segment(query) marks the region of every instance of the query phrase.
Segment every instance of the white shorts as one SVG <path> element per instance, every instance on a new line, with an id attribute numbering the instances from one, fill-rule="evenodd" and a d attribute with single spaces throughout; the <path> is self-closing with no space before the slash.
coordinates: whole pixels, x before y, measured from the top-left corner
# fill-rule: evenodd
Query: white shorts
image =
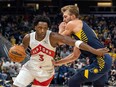
<path id="1" fill-rule="evenodd" d="M 55 74 L 51 73 L 51 75 L 46 71 L 41 69 L 37 72 L 36 70 L 36 72 L 31 70 L 29 70 L 24 66 L 23 66 L 18 75 L 15 79 L 13 85 L 20 87 L 25 87 L 31 83 L 32 81 L 32 87 L 48 87 L 50 84 L 53 78 L 53 75 Z"/>

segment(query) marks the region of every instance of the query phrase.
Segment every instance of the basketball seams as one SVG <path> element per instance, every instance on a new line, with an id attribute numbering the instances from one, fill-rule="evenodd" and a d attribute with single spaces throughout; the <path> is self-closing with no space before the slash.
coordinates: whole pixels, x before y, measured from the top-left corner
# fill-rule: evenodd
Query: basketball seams
<path id="1" fill-rule="evenodd" d="M 23 52 L 23 51 L 20 50 L 20 53 L 18 53 L 22 55 L 21 57 L 25 57 L 26 53 Z M 12 50 L 16 52 L 19 52 L 19 49 Z M 12 53 L 11 50 L 10 53 L 12 53 L 13 55 L 20 56 Z M 23 56 L 24 55 L 24 56 Z"/>
<path id="2" fill-rule="evenodd" d="M 21 62 L 25 59 L 26 55 L 25 50 L 22 46 L 18 45 L 14 45 L 16 46 L 11 47 L 8 54 L 11 60 L 11 61 L 16 62 Z M 14 52 L 14 53 L 13 54 L 13 52 Z"/>

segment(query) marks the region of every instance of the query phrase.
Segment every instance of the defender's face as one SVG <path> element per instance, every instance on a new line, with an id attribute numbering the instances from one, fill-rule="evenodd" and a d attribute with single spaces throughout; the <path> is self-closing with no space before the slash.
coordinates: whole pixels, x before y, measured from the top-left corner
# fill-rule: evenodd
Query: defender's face
<path id="1" fill-rule="evenodd" d="M 71 21 L 71 14 L 70 16 L 69 11 L 68 13 L 67 11 L 63 13 L 63 21 L 67 23 L 70 21 Z"/>
<path id="2" fill-rule="evenodd" d="M 47 22 L 38 22 L 38 23 L 35 27 L 36 32 L 39 36 L 44 37 L 45 37 L 46 33 L 48 29 L 48 25 Z"/>

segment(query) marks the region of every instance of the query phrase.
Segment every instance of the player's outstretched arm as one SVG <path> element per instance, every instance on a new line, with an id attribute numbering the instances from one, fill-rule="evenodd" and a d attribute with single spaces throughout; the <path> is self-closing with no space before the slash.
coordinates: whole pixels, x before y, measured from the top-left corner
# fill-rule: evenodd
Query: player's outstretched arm
<path id="1" fill-rule="evenodd" d="M 105 53 L 108 53 L 109 49 L 105 48 L 95 49 L 92 47 L 83 42 L 79 45 L 78 44 L 77 42 L 79 41 L 77 41 L 75 45 L 79 46 L 79 48 L 86 51 L 90 52 L 98 56 L 104 56 Z"/>
<path id="2" fill-rule="evenodd" d="M 70 63 L 71 62 L 75 62 L 73 61 L 77 60 L 77 57 L 78 59 L 81 53 L 80 50 L 76 47 L 74 47 L 74 49 L 72 53 L 64 58 L 62 58 L 62 59 L 57 61 L 53 61 L 54 66 L 60 66 L 64 64 Z"/>
<path id="3" fill-rule="evenodd" d="M 80 49 L 83 50 L 87 51 L 99 56 L 102 56 L 109 51 L 110 50 L 108 50 L 105 48 L 102 49 L 102 48 L 99 50 L 95 49 L 92 47 L 88 45 L 82 41 L 73 39 L 71 37 L 67 36 L 63 36 L 59 34 L 55 33 L 54 34 L 52 40 L 55 41 L 59 42 L 60 43 L 69 44 L 67 45 L 75 46 Z"/>

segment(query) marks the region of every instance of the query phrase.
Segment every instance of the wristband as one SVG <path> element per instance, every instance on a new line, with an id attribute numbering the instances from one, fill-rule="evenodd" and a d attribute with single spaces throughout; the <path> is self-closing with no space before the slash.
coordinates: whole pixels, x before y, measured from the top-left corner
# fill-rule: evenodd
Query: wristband
<path id="1" fill-rule="evenodd" d="M 78 48 L 79 48 L 80 44 L 84 42 L 79 40 L 78 40 L 75 42 L 75 46 Z"/>

